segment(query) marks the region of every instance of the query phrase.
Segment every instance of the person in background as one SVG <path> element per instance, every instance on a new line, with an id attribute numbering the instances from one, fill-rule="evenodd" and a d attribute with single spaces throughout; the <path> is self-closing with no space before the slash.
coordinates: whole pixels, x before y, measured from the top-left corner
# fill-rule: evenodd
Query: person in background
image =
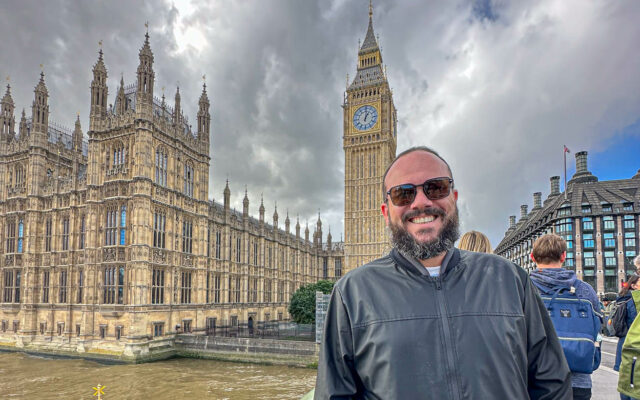
<path id="1" fill-rule="evenodd" d="M 567 247 L 566 242 L 562 237 L 554 234 L 547 234 L 538 238 L 534 243 L 531 257 L 538 267 L 530 275 L 533 282 L 540 288 L 542 293 L 548 293 L 559 287 L 571 289 L 579 299 L 584 299 L 590 302 L 595 312 L 600 310 L 599 300 L 595 291 L 589 284 L 582 281 L 577 278 L 574 271 L 568 270 L 562 267 L 565 260 Z M 571 371 L 571 381 L 574 400 L 587 400 L 591 398 L 592 379 L 590 374 Z"/>
<path id="2" fill-rule="evenodd" d="M 459 249 L 464 250 L 492 254 L 492 249 L 491 244 L 488 238 L 483 233 L 473 230 L 464 234 L 461 238 L 458 247 Z"/>
<path id="3" fill-rule="evenodd" d="M 627 327 L 630 327 L 637 315 L 637 311 L 631 295 L 631 291 L 636 290 L 640 287 L 640 276 L 634 274 L 629 277 L 626 283 L 624 283 L 622 288 L 616 301 L 619 305 L 617 306 L 626 306 L 627 310 L 627 317 L 626 319 Z M 614 366 L 614 371 L 619 371 L 621 362 L 622 353 L 622 349 L 626 336 L 620 337 L 618 341 Z M 634 399 L 624 394 L 620 393 L 621 400 L 634 400 Z M 634 263 L 639 261 L 638 257 L 635 258 Z"/>

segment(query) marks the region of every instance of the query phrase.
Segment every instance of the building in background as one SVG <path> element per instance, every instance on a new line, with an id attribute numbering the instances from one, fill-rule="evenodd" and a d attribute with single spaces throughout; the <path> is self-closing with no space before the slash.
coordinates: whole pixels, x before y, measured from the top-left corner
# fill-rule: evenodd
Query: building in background
<path id="1" fill-rule="evenodd" d="M 600 181 L 587 169 L 587 151 L 575 153 L 576 163 L 576 172 L 567 183 L 566 192 L 560 192 L 560 176 L 551 177 L 551 191 L 546 200 L 542 203 L 542 192 L 533 193 L 533 208 L 529 213 L 527 204 L 521 206 L 520 220 L 516 221 L 516 215 L 509 216 L 509 227 L 503 239 L 495 249 L 495 253 L 505 257 L 529 270 L 536 267 L 529 257 L 536 238 L 547 233 L 555 233 L 566 239 L 568 248 L 565 267 L 574 270 L 579 278 L 592 285 L 598 294 L 618 291 L 627 274 L 636 272 L 632 261 L 638 252 L 640 192 L 640 170 L 630 179 Z"/>
<path id="2" fill-rule="evenodd" d="M 195 129 L 181 111 L 181 94 L 177 89 L 173 107 L 154 95 L 153 55 L 147 34 L 139 56 L 136 82 L 126 86 L 122 78 L 114 100 L 108 100 L 107 71 L 101 50 L 92 71 L 89 140 L 84 142 L 79 117 L 72 132 L 49 121 L 48 93 L 43 72 L 37 85 L 30 119 L 23 112 L 17 130 L 9 85 L 0 105 L 0 344 L 25 348 L 117 354 L 133 357 L 149 352 L 151 342 L 179 331 L 194 332 L 245 322 L 287 319 L 289 297 L 299 286 L 322 279 L 335 280 L 343 274 L 343 243 L 332 243 L 330 233 L 325 244 L 319 216 L 312 241 L 307 226 L 303 234 L 298 220 L 292 233 L 288 214 L 282 227 L 275 209 L 271 224 L 265 222 L 265 204 L 260 204 L 258 219 L 249 216 L 249 200 L 245 190 L 242 213 L 231 209 L 229 182 L 224 189 L 222 205 L 208 200 L 211 122 L 206 85 L 201 92 Z"/>
<path id="3" fill-rule="evenodd" d="M 344 247 L 346 272 L 380 257 L 390 249 L 385 229 L 385 222 L 380 210 L 380 206 L 384 200 L 381 187 L 385 169 L 395 157 L 397 140 L 397 113 L 383 64 L 381 51 L 373 31 L 372 9 L 370 4 L 369 11 L 369 23 L 365 38 L 358 52 L 357 72 L 352 82 L 347 87 L 343 101 L 343 147 L 345 155 L 345 205 L 344 222 L 345 242 Z"/>

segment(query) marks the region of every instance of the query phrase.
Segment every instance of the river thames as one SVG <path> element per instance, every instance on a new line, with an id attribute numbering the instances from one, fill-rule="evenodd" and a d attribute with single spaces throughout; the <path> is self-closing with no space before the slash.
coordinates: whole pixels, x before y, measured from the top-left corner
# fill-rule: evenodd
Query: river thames
<path id="1" fill-rule="evenodd" d="M 104 386 L 102 399 L 171 399 L 182 398 L 201 399 L 299 399 L 315 385 L 316 370 L 279 366 L 269 366 L 184 358 L 136 365 L 109 365 L 78 359 L 52 359 L 15 352 L 0 352 L 0 399 L 97 399 L 94 388 L 99 384 Z"/>

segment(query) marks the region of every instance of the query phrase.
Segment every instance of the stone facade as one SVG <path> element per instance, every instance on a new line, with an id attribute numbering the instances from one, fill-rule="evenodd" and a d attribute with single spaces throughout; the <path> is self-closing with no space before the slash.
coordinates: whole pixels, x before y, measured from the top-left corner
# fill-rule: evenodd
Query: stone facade
<path id="1" fill-rule="evenodd" d="M 343 114 L 344 124 L 343 147 L 345 154 L 345 212 L 344 217 L 345 245 L 345 270 L 348 271 L 382 256 L 390 249 L 385 229 L 385 222 L 380 210 L 384 197 L 381 189 L 383 176 L 386 168 L 395 157 L 397 138 L 397 112 L 393 101 L 393 97 L 383 65 L 381 52 L 374 34 L 372 20 L 372 11 L 370 6 L 368 31 L 358 53 L 358 64 L 356 76 L 346 90 L 343 102 Z"/>
<path id="2" fill-rule="evenodd" d="M 565 268 L 574 270 L 579 278 L 592 285 L 598 294 L 609 292 L 618 292 L 627 275 L 636 272 L 632 260 L 638 253 L 640 202 L 640 170 L 630 179 L 607 181 L 600 181 L 587 169 L 587 152 L 576 152 L 576 172 L 567 185 L 566 193 L 560 192 L 560 176 L 551 177 L 551 190 L 546 200 L 542 203 L 541 192 L 536 192 L 533 196 L 533 209 L 528 213 L 528 205 L 522 205 L 520 218 L 516 223 L 516 215 L 510 216 L 508 229 L 502 241 L 495 249 L 495 253 L 511 260 L 529 270 L 536 267 L 529 257 L 535 239 L 547 233 L 555 233 L 566 239 L 568 247 Z"/>
<path id="3" fill-rule="evenodd" d="M 195 131 L 180 110 L 181 94 L 177 89 L 173 108 L 154 94 L 153 55 L 147 34 L 139 55 L 136 83 L 126 86 L 122 78 L 112 106 L 108 106 L 107 70 L 101 50 L 92 71 L 89 140 L 85 142 L 78 117 L 74 131 L 49 123 L 48 94 L 43 73 L 35 90 L 31 119 L 23 113 L 16 134 L 15 109 L 9 86 L 1 102 L 0 123 L 0 304 L 0 345 L 134 357 L 137 351 L 163 345 L 177 330 L 191 332 L 239 322 L 287 319 L 288 299 L 299 286 L 323 279 L 335 280 L 342 275 L 343 255 L 342 243 L 332 243 L 330 234 L 324 244 L 320 218 L 310 241 L 308 226 L 302 235 L 298 221 L 292 233 L 288 214 L 281 229 L 276 209 L 271 224 L 265 222 L 265 206 L 260 204 L 258 219 L 249 216 L 249 201 L 245 191 L 242 213 L 230 208 L 231 191 L 227 182 L 221 204 L 208 201 L 211 122 L 206 85 L 200 96 Z"/>

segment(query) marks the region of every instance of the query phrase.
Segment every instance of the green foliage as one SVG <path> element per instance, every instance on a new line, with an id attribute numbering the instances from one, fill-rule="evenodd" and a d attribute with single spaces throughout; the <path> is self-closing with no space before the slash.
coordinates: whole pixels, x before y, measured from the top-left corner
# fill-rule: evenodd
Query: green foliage
<path id="1" fill-rule="evenodd" d="M 315 298 L 315 292 L 320 291 L 326 294 L 330 294 L 334 286 L 334 282 L 325 280 L 321 280 L 316 283 L 302 286 L 292 295 L 289 307 L 289 313 L 295 322 L 301 324 L 308 324 L 315 323 L 315 309 L 316 305 Z"/>

